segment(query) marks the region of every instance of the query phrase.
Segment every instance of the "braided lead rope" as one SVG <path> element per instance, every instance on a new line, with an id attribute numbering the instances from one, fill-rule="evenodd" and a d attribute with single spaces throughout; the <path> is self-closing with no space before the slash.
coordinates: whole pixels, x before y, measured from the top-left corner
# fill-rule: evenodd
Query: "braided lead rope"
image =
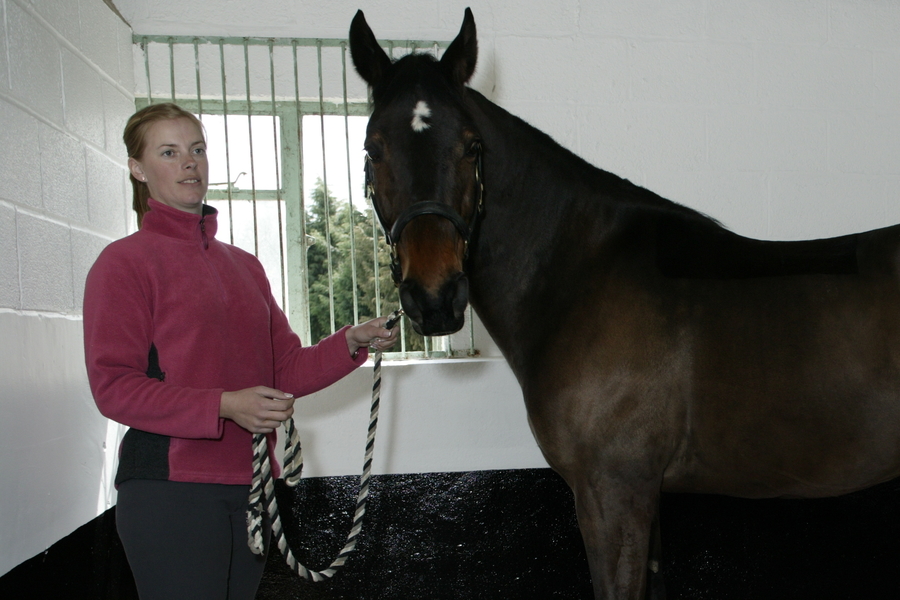
<path id="1" fill-rule="evenodd" d="M 256 434 L 253 439 L 253 470 L 247 518 L 248 526 L 248 545 L 255 554 L 264 554 L 263 517 L 267 511 L 271 521 L 272 534 L 279 549 L 290 569 L 303 578 L 317 582 L 330 578 L 344 565 L 356 547 L 369 494 L 369 485 L 380 400 L 382 351 L 377 351 L 375 355 L 371 406 L 363 469 L 353 522 L 345 544 L 328 568 L 321 571 L 310 570 L 295 558 L 284 535 L 275 495 L 265 434 Z M 299 482 L 303 464 L 301 444 L 292 418 L 285 422 L 286 433 L 284 478 L 289 486 L 295 487 Z"/>

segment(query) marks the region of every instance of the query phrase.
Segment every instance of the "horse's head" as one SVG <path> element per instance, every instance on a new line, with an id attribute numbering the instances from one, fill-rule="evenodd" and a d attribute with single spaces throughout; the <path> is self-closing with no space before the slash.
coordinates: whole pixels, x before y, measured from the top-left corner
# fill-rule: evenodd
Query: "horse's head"
<path id="1" fill-rule="evenodd" d="M 365 146 L 367 153 L 367 187 L 391 248 L 393 277 L 399 288 L 401 302 L 416 331 L 424 335 L 444 335 L 461 329 L 468 300 L 468 281 L 463 269 L 469 242 L 480 209 L 482 190 L 480 178 L 481 138 L 465 107 L 465 85 L 474 72 L 477 55 L 475 26 L 471 11 L 467 9 L 461 31 L 439 61 L 427 54 L 411 54 L 393 63 L 378 43 L 360 10 L 350 27 L 350 49 L 356 70 L 372 88 L 373 112 L 368 125 Z"/>

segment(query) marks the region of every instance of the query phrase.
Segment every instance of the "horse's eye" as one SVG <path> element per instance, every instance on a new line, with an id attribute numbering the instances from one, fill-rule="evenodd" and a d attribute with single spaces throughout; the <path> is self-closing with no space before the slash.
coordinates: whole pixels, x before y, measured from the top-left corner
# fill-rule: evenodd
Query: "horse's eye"
<path id="1" fill-rule="evenodd" d="M 474 158 L 480 153 L 482 148 L 480 140 L 473 140 L 468 146 L 466 150 L 466 156 L 470 158 Z"/>
<path id="2" fill-rule="evenodd" d="M 378 162 L 382 160 L 382 154 L 381 149 L 375 146 L 366 146 L 365 150 L 369 158 L 373 162 Z"/>

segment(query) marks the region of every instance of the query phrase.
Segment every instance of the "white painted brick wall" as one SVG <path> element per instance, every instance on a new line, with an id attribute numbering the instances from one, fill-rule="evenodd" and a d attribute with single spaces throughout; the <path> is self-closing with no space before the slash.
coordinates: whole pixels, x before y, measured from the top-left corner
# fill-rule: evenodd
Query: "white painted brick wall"
<path id="1" fill-rule="evenodd" d="M 24 4 L 11 0 L 6 3 L 7 15 L 7 32 L 11 87 L 14 95 L 28 102 L 30 107 L 54 123 L 63 124 L 63 109 L 59 44 L 57 40 L 49 30 L 39 25 L 32 14 L 24 8 Z"/>
<path id="2" fill-rule="evenodd" d="M 68 133 L 49 127 L 41 127 L 39 139 L 41 153 L 40 170 L 34 170 L 34 174 L 40 178 L 42 189 L 43 209 L 54 217 L 60 217 L 69 223 L 84 226 L 87 222 L 86 197 L 87 193 L 84 145 L 82 141 Z"/>
<path id="3" fill-rule="evenodd" d="M 126 119 L 134 111 L 131 30 L 100 0 L 0 0 L 0 144 L 5 150 L 0 157 L 0 397 L 6 416 L 0 423 L 0 477 L 6 482 L 0 490 L 0 540 L 0 574 L 38 553 L 106 509 L 110 498 L 101 474 L 108 470 L 103 446 L 110 426 L 93 405 L 84 370 L 80 316 L 85 275 L 99 252 L 110 241 L 126 234 L 132 219 L 126 207 L 124 148 L 119 138 Z"/>
<path id="4" fill-rule="evenodd" d="M 16 215 L 13 207 L 0 204 L 0 306 L 20 306 L 20 291 L 18 267 L 17 250 Z"/>
<path id="5" fill-rule="evenodd" d="M 103 127 L 98 127 L 98 108 L 102 108 L 103 104 L 101 83 L 102 79 L 97 71 L 67 49 L 62 49 L 63 81 L 65 96 L 65 127 L 80 138 L 94 146 L 102 148 L 105 146 L 105 131 Z"/>
<path id="6" fill-rule="evenodd" d="M 40 168 L 41 161 L 40 154 L 39 136 L 40 129 L 38 120 L 17 106 L 4 101 L 0 103 L 0 148 L 15 148 L 16 152 L 5 152 L 0 159 L 2 163 L 2 176 L 0 176 L 0 200 L 14 203 L 19 206 L 38 209 L 42 207 Z M 15 258 L 11 257 L 2 257 L 6 259 Z"/>

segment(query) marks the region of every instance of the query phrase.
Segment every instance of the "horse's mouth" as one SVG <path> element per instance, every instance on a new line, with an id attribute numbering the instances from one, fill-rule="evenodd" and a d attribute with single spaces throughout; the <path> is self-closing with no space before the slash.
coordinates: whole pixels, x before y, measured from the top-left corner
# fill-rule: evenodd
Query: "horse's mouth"
<path id="1" fill-rule="evenodd" d="M 400 287 L 400 295 L 401 305 L 409 318 L 415 331 L 424 336 L 439 336 L 452 334 L 462 329 L 465 323 L 465 312 L 468 301 L 468 281 L 464 273 L 460 273 L 445 283 L 437 294 L 430 294 L 414 281 L 404 281 Z"/>

